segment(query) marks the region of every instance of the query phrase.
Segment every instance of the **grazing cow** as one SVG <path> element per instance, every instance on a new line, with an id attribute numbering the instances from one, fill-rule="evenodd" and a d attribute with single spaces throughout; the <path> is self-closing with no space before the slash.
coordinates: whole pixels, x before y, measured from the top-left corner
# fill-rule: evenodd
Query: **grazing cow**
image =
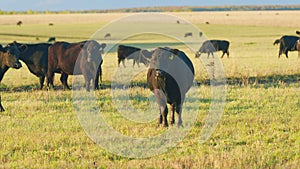
<path id="1" fill-rule="evenodd" d="M 229 51 L 228 51 L 230 43 L 228 42 L 230 41 L 222 40 L 208 40 L 204 42 L 203 43 L 199 50 L 195 53 L 196 58 L 200 57 L 201 53 L 208 53 L 208 59 L 211 53 L 214 58 L 213 52 L 220 51 L 224 52 L 223 53 L 221 57 L 222 59 L 224 55 L 227 54 L 227 58 L 229 58 Z"/>
<path id="2" fill-rule="evenodd" d="M 186 33 L 185 33 L 184 37 L 186 37 L 191 36 L 192 38 L 192 32 L 188 32 Z"/>
<path id="3" fill-rule="evenodd" d="M 199 32 L 199 36 L 202 37 L 203 36 L 203 32 Z"/>
<path id="4" fill-rule="evenodd" d="M 296 34 L 300 35 L 300 31 L 296 31 Z"/>
<path id="5" fill-rule="evenodd" d="M 52 23 L 47 24 L 50 26 L 54 26 L 54 24 Z"/>
<path id="6" fill-rule="evenodd" d="M 194 68 L 192 63 L 185 53 L 177 49 L 166 48 L 158 48 L 151 52 L 152 58 L 151 56 L 150 66 L 148 70 L 147 77 L 147 81 L 148 87 L 154 94 L 160 111 L 159 124 L 163 124 L 166 128 L 168 125 L 167 117 L 168 111 L 167 104 L 171 104 L 171 124 L 175 123 L 174 111 L 178 114 L 178 126 L 182 126 L 182 119 L 181 114 L 182 110 L 182 106 L 184 102 L 186 94 L 191 87 L 193 83 L 194 75 Z"/>
<path id="7" fill-rule="evenodd" d="M 143 57 L 142 56 L 140 52 L 141 52 L 141 49 L 139 48 L 128 46 L 123 45 L 119 45 L 117 51 L 118 62 L 118 66 L 120 66 L 121 60 L 123 65 L 125 68 L 125 59 L 133 59 L 133 68 L 136 62 L 138 66 L 139 67 L 140 62 L 146 65 L 147 67 L 148 63 L 148 60 Z"/>
<path id="8" fill-rule="evenodd" d="M 30 44 L 25 44 L 17 43 L 15 42 L 17 46 L 27 45 L 27 50 L 20 54 L 19 59 L 24 62 L 27 66 L 30 72 L 39 78 L 40 85 L 40 89 L 44 88 L 43 87 L 45 76 L 47 75 L 48 65 L 48 48 L 51 44 L 46 43 Z"/>
<path id="9" fill-rule="evenodd" d="M 297 49 L 296 50 L 297 44 L 298 39 L 299 41 L 299 37 L 295 36 L 289 36 L 285 35 L 283 36 L 278 40 L 280 40 L 279 53 L 278 57 L 279 59 L 282 53 L 283 55 L 283 52 L 286 56 L 287 59 L 288 57 L 288 51 L 296 51 Z"/>
<path id="10" fill-rule="evenodd" d="M 112 34 L 108 33 L 104 35 L 104 38 L 110 38 L 112 36 L 110 35 Z"/>
<path id="11" fill-rule="evenodd" d="M 277 45 L 280 44 L 280 39 L 276 39 L 273 44 L 273 45 Z"/>
<path id="12" fill-rule="evenodd" d="M 180 22 L 181 21 L 177 20 L 177 24 L 180 24 Z"/>
<path id="13" fill-rule="evenodd" d="M 50 43 L 54 43 L 56 40 L 56 38 L 54 37 L 49 37 L 48 41 L 46 42 Z"/>
<path id="14" fill-rule="evenodd" d="M 87 91 L 91 90 L 90 89 L 90 83 L 92 80 L 93 89 L 97 88 L 96 87 L 96 76 L 101 68 L 102 56 L 101 53 L 103 51 L 102 46 L 104 46 L 93 40 L 88 41 L 73 43 L 61 42 L 57 42 L 50 46 L 48 50 L 48 64 L 47 79 L 47 83 L 48 87 L 54 87 L 53 83 L 54 73 L 58 71 L 64 75 L 60 78 L 63 82 L 64 88 L 70 89 L 66 82 L 68 75 L 76 75 L 83 74 L 85 81 L 85 86 Z"/>
<path id="15" fill-rule="evenodd" d="M 101 85 L 102 81 L 102 69 L 103 59 L 102 59 L 99 64 L 95 79 L 95 89 L 100 89 L 99 86 L 99 82 Z M 67 83 L 68 75 L 69 74 L 62 73 L 60 80 L 64 87 L 64 89 L 70 89 L 70 88 Z M 103 42 L 100 46 L 100 50 L 99 48 L 100 54 L 104 54 L 104 49 L 106 46 L 105 42 L 104 44 Z M 60 73 L 58 69 L 55 73 Z"/>
<path id="16" fill-rule="evenodd" d="M 17 26 L 20 26 L 24 23 L 22 21 L 18 21 L 17 24 Z"/>

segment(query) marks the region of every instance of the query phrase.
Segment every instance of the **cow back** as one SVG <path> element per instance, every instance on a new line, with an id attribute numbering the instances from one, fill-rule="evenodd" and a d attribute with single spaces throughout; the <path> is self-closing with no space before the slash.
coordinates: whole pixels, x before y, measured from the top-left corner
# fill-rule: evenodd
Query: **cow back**
<path id="1" fill-rule="evenodd" d="M 296 50 L 296 46 L 297 42 L 299 39 L 299 37 L 295 36 L 290 36 L 284 35 L 286 36 L 282 36 L 280 40 L 280 46 L 282 47 L 279 47 L 285 51 L 286 50 L 290 51 L 294 51 Z"/>

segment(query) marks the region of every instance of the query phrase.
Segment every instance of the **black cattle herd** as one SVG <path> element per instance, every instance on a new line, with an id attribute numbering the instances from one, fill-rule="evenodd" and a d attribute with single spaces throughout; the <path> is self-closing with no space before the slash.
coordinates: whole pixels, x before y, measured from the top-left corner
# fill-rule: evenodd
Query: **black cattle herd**
<path id="1" fill-rule="evenodd" d="M 60 80 L 64 89 L 70 89 L 67 80 L 69 75 L 83 75 L 85 81 L 84 85 L 87 91 L 98 89 L 102 79 L 102 66 L 103 60 L 102 55 L 106 46 L 105 42 L 101 44 L 94 40 L 89 40 L 75 43 L 59 42 L 49 43 L 56 40 L 52 36 L 48 43 L 29 44 L 23 44 L 15 42 L 9 44 L 4 47 L 0 44 L 0 83 L 6 71 L 10 68 L 19 69 L 22 65 L 19 60 L 23 61 L 27 66 L 30 72 L 39 78 L 40 89 L 43 89 L 45 78 L 47 79 L 47 88 L 53 88 L 54 84 L 53 81 L 55 72 L 61 74 Z M 184 52 L 180 50 L 166 47 L 159 47 L 151 51 L 138 48 L 131 46 L 119 45 L 117 50 L 118 66 L 122 63 L 125 68 L 125 59 L 133 59 L 133 65 L 142 63 L 148 67 L 147 80 L 148 88 L 154 93 L 160 112 L 159 123 L 164 126 L 168 126 L 167 117 L 168 111 L 167 104 L 171 105 L 171 124 L 175 124 L 174 112 L 178 113 L 178 126 L 182 125 L 181 113 L 182 109 L 182 105 L 186 94 L 192 85 L 194 77 L 194 68 L 192 62 Z M 196 58 L 200 57 L 202 53 L 207 53 L 208 57 L 216 51 L 223 51 L 221 58 L 226 54 L 229 59 L 229 48 L 230 42 L 225 40 L 208 40 L 203 42 L 201 47 L 195 54 Z M 279 57 L 284 53 L 288 59 L 288 51 L 297 51 L 300 58 L 300 47 L 299 36 L 288 36 L 284 35 L 279 39 L 275 40 L 274 45 L 279 44 Z M 1 101 L 0 95 L 0 111 L 4 111 Z M 300 31 L 296 31 L 296 34 L 300 35 Z M 192 36 L 189 34 L 186 36 Z"/>

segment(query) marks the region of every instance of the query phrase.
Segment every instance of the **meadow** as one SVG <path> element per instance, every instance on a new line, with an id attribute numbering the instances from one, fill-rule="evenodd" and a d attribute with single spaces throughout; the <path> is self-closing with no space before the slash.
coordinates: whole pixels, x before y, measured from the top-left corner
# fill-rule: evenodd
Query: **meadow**
<path id="1" fill-rule="evenodd" d="M 274 41 L 284 35 L 296 35 L 295 31 L 300 29 L 300 23 L 295 21 L 293 16 L 299 15 L 300 11 L 250 11 L 248 12 L 200 12 L 170 13 L 187 20 L 203 31 L 209 39 L 225 39 L 230 41 L 230 57 L 221 59 L 227 80 L 226 87 L 226 100 L 221 119 L 209 139 L 200 144 L 200 134 L 209 114 L 212 98 L 212 89 L 209 82 L 209 74 L 204 63 L 213 61 L 213 58 L 207 58 L 205 53 L 201 55 L 202 59 L 196 59 L 193 51 L 183 44 L 162 36 L 150 35 L 143 35 L 130 37 L 120 42 L 150 48 L 154 45 L 175 47 L 186 52 L 193 63 L 195 68 L 195 81 L 198 85 L 195 93 L 190 93 L 192 99 L 185 103 L 187 110 L 196 112 L 196 121 L 192 124 L 187 124 L 187 112 L 182 111 L 184 124 L 193 126 L 184 139 L 164 153 L 146 158 L 133 158 L 123 157 L 98 146 L 92 139 L 91 133 L 86 133 L 83 127 L 82 114 L 78 112 L 75 103 L 74 91 L 63 91 L 57 74 L 55 80 L 56 90 L 38 90 L 38 78 L 29 72 L 24 63 L 22 68 L 18 70 L 11 69 L 5 74 L 0 87 L 3 105 L 6 111 L 0 113 L 0 168 L 296 168 L 300 167 L 300 89 L 300 61 L 297 52 L 290 52 L 288 60 L 285 56 L 278 58 L 278 46 L 273 46 Z M 158 109 L 152 107 L 153 96 L 146 86 L 146 66 L 132 68 L 132 61 L 126 61 L 127 68 L 118 68 L 116 50 L 113 48 L 104 54 L 102 89 L 92 92 L 95 98 L 96 107 L 101 109 L 101 113 L 90 114 L 92 119 L 98 119 L 100 114 L 113 129 L 124 135 L 134 137 L 149 137 L 159 135 L 168 130 L 157 126 Z M 26 43 L 34 43 L 45 42 L 51 36 L 55 36 L 58 41 L 65 41 L 76 42 L 92 37 L 94 33 L 105 25 L 116 19 L 131 15 L 127 13 L 115 14 L 82 14 L 20 15 L 0 16 L 0 43 L 5 44 L 15 40 Z M 116 73 L 128 72 L 140 71 L 131 81 L 132 86 L 125 91 L 129 93 L 129 102 L 140 113 L 145 116 L 149 116 L 150 121 L 138 123 L 125 118 L 116 103 L 114 97 L 122 98 L 127 96 L 122 88 L 110 89 Z M 95 107 L 88 102 L 82 106 L 87 109 Z M 24 24 L 20 27 L 15 24 L 18 20 L 22 20 Z M 75 93 L 83 96 L 86 92 L 82 89 Z M 110 39 L 103 39 L 98 42 L 112 43 Z M 70 76 L 69 85 L 76 78 Z M 50 22 L 55 24 L 49 27 Z M 220 57 L 220 53 L 214 57 Z"/>

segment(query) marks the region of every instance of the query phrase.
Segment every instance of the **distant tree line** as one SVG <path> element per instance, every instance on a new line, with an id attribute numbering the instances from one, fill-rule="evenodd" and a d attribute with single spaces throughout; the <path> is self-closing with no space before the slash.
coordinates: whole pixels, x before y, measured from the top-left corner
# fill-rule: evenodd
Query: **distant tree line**
<path id="1" fill-rule="evenodd" d="M 48 10 L 44 11 L 35 11 L 31 10 L 23 11 L 6 11 L 0 10 L 0 15 L 26 14 L 60 14 L 81 13 L 106 13 L 135 12 L 180 12 L 201 11 L 251 11 L 272 10 L 300 10 L 300 5 L 266 5 L 262 6 L 248 5 L 246 6 L 176 6 L 156 7 L 152 7 L 130 8 L 125 8 L 109 10 L 86 10 L 74 11 L 70 10 L 58 11 L 52 11 Z"/>

